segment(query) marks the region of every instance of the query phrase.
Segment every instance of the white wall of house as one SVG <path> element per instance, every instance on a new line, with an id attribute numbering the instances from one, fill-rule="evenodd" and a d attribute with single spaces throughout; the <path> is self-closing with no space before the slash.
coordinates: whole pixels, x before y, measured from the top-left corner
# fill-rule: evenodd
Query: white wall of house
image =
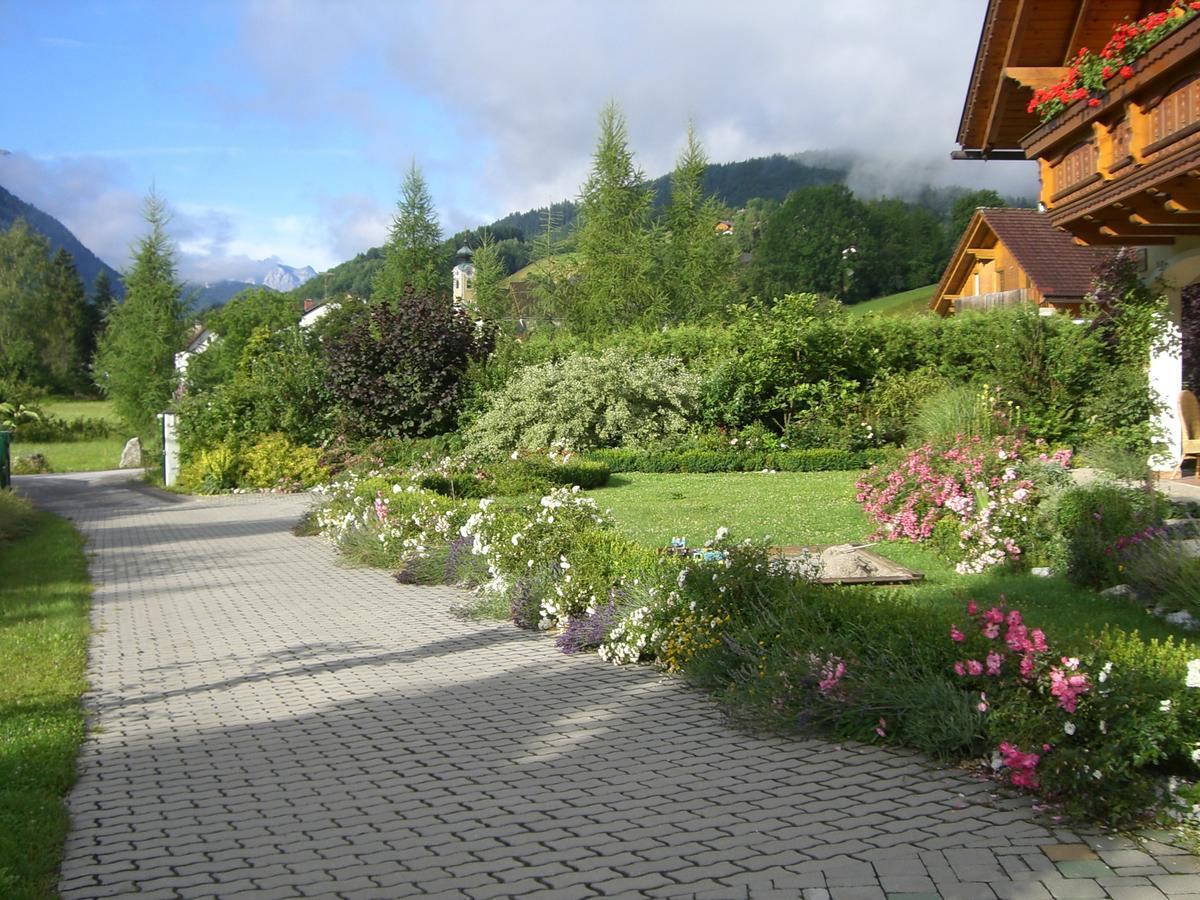
<path id="1" fill-rule="evenodd" d="M 334 310 L 340 308 L 340 302 L 332 301 L 334 302 L 328 302 L 314 308 L 302 316 L 299 321 L 300 328 L 307 329 Z"/>
<path id="2" fill-rule="evenodd" d="M 1160 346 L 1152 351 L 1149 369 L 1150 384 L 1160 405 L 1154 423 L 1165 450 L 1151 458 L 1151 469 L 1162 474 L 1173 473 L 1179 468 L 1182 455 L 1182 427 L 1178 404 L 1183 375 L 1182 352 L 1179 338 L 1182 313 L 1182 289 L 1200 279 L 1200 238 L 1178 239 L 1174 245 L 1147 248 L 1148 267 L 1147 278 L 1152 281 L 1159 280 L 1163 283 L 1170 303 L 1170 333 Z"/>

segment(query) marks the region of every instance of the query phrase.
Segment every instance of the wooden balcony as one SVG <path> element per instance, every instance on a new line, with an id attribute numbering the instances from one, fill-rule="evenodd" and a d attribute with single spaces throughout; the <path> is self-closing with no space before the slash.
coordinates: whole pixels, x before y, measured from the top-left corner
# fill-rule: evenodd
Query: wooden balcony
<path id="1" fill-rule="evenodd" d="M 999 308 L 1007 308 L 1038 301 L 1034 291 L 1022 288 L 1003 291 L 997 291 L 975 295 L 965 296 L 947 296 L 947 299 L 952 300 L 955 311 L 960 313 L 966 311 L 986 311 Z"/>
<path id="2" fill-rule="evenodd" d="M 1020 141 L 1027 157 L 1038 161 L 1041 168 L 1041 200 L 1053 225 L 1070 230 L 1089 244 L 1143 244 L 1170 243 L 1177 237 L 1200 233 L 1200 21 L 1198 17 L 1162 41 L 1136 63 L 1134 76 L 1127 80 L 1114 76 L 1098 106 L 1080 100 L 1052 120 L 1029 133 Z"/>

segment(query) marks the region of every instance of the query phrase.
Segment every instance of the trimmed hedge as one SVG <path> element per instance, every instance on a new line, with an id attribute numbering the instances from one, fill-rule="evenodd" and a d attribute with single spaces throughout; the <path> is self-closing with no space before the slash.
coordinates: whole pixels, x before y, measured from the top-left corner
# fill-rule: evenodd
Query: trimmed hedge
<path id="1" fill-rule="evenodd" d="M 480 498 L 492 496 L 515 496 L 534 493 L 545 493 L 556 487 L 577 485 L 584 490 L 602 487 L 609 481 L 610 469 L 604 462 L 588 459 L 573 459 L 561 464 L 542 459 L 526 457 L 516 460 L 505 460 L 483 466 L 473 472 L 458 472 L 449 474 L 429 473 L 421 477 L 419 483 L 422 488 L 447 496 L 463 498 Z"/>
<path id="2" fill-rule="evenodd" d="M 865 469 L 887 460 L 893 453 L 885 450 L 852 451 L 820 448 L 814 449 L 747 451 L 724 451 L 693 449 L 679 451 L 618 448 L 597 450 L 589 453 L 589 458 L 604 463 L 611 472 L 676 473 L 694 474 L 761 471 L 765 469 L 789 472 L 852 471 Z"/>

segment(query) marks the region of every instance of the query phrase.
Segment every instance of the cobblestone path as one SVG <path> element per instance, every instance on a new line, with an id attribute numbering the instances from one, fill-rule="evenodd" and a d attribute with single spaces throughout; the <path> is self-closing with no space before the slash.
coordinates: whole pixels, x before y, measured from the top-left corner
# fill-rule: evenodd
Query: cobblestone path
<path id="1" fill-rule="evenodd" d="M 304 498 L 239 497 L 173 500 L 108 475 L 18 478 L 18 489 L 77 522 L 88 539 L 96 588 L 88 705 L 92 726 L 69 803 L 73 825 L 60 884 L 63 897 L 504 897 L 921 898 L 1161 898 L 1200 893 L 1198 860 L 1168 846 L 1050 830 L 1035 821 L 1028 801 L 994 797 L 991 784 L 927 766 L 916 756 L 869 747 L 751 736 L 732 729 L 703 697 L 650 669 L 616 669 L 591 656 L 565 657 L 544 637 L 452 616 L 465 595 L 449 588 L 402 587 L 383 572 L 341 567 L 328 544 L 290 534 Z"/>

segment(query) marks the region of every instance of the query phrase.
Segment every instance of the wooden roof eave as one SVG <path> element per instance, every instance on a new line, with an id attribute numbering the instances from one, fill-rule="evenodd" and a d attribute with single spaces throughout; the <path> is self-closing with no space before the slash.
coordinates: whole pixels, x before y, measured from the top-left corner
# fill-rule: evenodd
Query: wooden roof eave
<path id="1" fill-rule="evenodd" d="M 986 157 L 990 153 L 1021 150 L 1021 139 L 1038 125 L 1036 118 L 1026 112 L 1030 87 L 1045 87 L 1057 79 L 1051 76 L 1045 84 L 1037 84 L 1031 73 L 1041 68 L 1049 75 L 1067 64 L 1081 45 L 1100 47 L 1108 40 L 1114 22 L 1137 17 L 1164 4 L 1154 0 L 989 0 L 957 137 L 960 147 Z"/>
<path id="2" fill-rule="evenodd" d="M 947 265 L 931 300 L 930 309 L 940 314 L 949 304 L 944 302 L 947 295 L 958 293 L 950 288 L 956 284 L 960 272 L 969 263 L 969 268 L 974 268 L 975 257 L 971 249 L 984 230 L 991 231 L 980 211 L 976 209 Z M 993 233 L 991 238 L 996 239 Z"/>

